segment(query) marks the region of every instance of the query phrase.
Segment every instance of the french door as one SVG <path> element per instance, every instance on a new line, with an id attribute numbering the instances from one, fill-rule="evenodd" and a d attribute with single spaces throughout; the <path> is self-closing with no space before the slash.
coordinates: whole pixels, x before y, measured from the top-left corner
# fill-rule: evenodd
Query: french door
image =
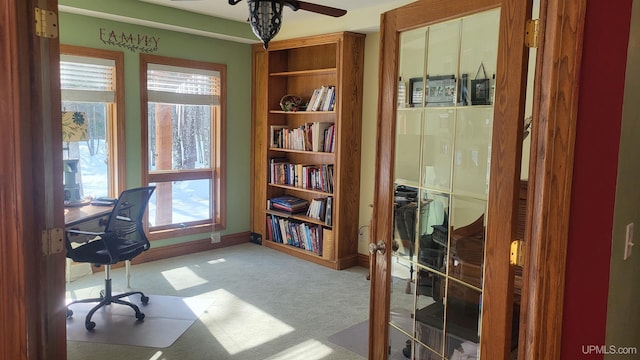
<path id="1" fill-rule="evenodd" d="M 59 41 L 57 37 L 57 0 L 9 0 L 0 4 L 0 115 L 2 113 L 3 140 L 0 144 L 0 215 L 0 289 L 3 304 L 0 308 L 0 358 L 21 360 L 34 359 L 66 359 L 65 300 L 65 284 L 64 279 L 65 257 L 60 228 L 64 228 L 62 181 L 62 143 L 59 71 Z M 41 36 L 36 35 L 36 25 L 45 22 L 50 25 Z M 37 13 L 44 16 L 35 22 Z"/>
<path id="2" fill-rule="evenodd" d="M 449 359 L 464 355 L 482 359 L 507 359 L 517 346 L 518 301 L 514 301 L 514 266 L 510 265 L 510 247 L 517 234 L 526 84 L 529 49 L 524 44 L 527 19 L 531 17 L 532 1 L 469 0 L 461 1 L 422 0 L 385 13 L 381 19 L 381 51 L 376 178 L 371 250 L 373 259 L 369 358 Z"/>

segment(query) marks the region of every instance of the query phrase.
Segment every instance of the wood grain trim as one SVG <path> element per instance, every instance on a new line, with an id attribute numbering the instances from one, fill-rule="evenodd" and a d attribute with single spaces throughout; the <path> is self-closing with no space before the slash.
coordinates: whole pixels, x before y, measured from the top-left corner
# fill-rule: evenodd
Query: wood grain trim
<path id="1" fill-rule="evenodd" d="M 57 1 L 53 0 L 4 1 L 0 9 L 0 109 L 4 133 L 3 140 L 0 144 L 0 158 L 3 170 L 0 180 L 0 252 L 0 292 L 3 296 L 0 314 L 2 321 L 0 343 L 2 358 L 23 360 L 30 359 L 66 359 L 66 345 L 64 301 L 64 281 L 56 281 L 64 278 L 64 254 L 42 256 L 42 230 L 63 226 L 62 178 L 56 175 L 62 173 L 62 142 L 59 79 L 59 44 L 57 39 L 46 39 L 35 36 L 35 8 L 57 11 Z"/>
<path id="2" fill-rule="evenodd" d="M 254 45 L 252 48 L 252 89 L 252 109 L 251 144 L 252 148 L 251 157 L 251 227 L 252 231 L 261 235 L 266 239 L 265 220 L 265 210 L 267 198 L 266 188 L 268 169 L 267 143 L 268 135 L 268 93 L 267 89 L 268 85 L 269 71 L 268 67 L 269 61 L 269 53 L 260 45 Z"/>
<path id="3" fill-rule="evenodd" d="M 500 13 L 500 38 L 497 57 L 496 93 L 491 151 L 491 177 L 488 204 L 488 214 L 484 278 L 492 280 L 484 282 L 482 309 L 482 334 L 491 336 L 482 336 L 481 359 L 510 359 L 514 294 L 514 270 L 509 263 L 510 244 L 516 237 L 518 225 L 518 207 L 521 186 L 520 181 L 522 153 L 523 121 L 512 121 L 512 119 L 524 119 L 525 99 L 529 49 L 524 46 L 524 35 L 526 31 L 526 20 L 530 18 L 531 0 L 513 2 L 504 0 Z"/>
<path id="4" fill-rule="evenodd" d="M 20 20 L 25 13 L 29 2 L 9 1 L 0 6 L 0 79 L 0 113 L 2 117 L 4 140 L 0 142 L 0 163 L 3 169 L 12 169 L 6 175 L 4 170 L 0 182 L 0 251 L 2 258 L 0 265 L 0 293 L 4 294 L 0 311 L 0 333 L 0 347 L 4 358 L 26 360 L 29 345 L 34 352 L 37 345 L 27 341 L 34 333 L 28 329 L 27 309 L 34 304 L 28 300 L 25 287 L 25 276 L 26 256 L 22 241 L 29 229 L 34 227 L 33 219 L 25 216 L 24 206 L 30 205 L 23 202 L 22 194 L 31 184 L 23 184 L 23 179 L 29 181 L 29 174 L 22 174 L 23 156 L 28 157 L 29 150 L 26 145 L 27 154 L 22 153 L 24 133 L 27 127 L 22 120 L 29 119 L 20 100 L 22 94 L 28 94 L 28 74 L 21 73 L 20 63 L 28 59 L 28 51 L 21 45 L 29 31 L 25 22 Z"/>
<path id="5" fill-rule="evenodd" d="M 389 169 L 385 170 L 388 164 L 392 164 L 394 151 L 395 127 L 392 121 L 386 117 L 393 113 L 394 106 L 396 77 L 398 72 L 398 66 L 397 62 L 399 49 L 396 18 L 390 13 L 381 14 L 380 27 L 379 65 L 378 76 L 379 80 L 376 143 L 376 155 L 375 174 L 378 174 L 375 180 L 371 228 L 371 242 L 375 243 L 380 239 L 391 239 L 392 229 L 390 224 L 393 193 L 393 172 Z M 386 360 L 389 333 L 390 281 L 390 251 L 388 255 L 371 254 L 370 258 L 372 270 L 370 276 L 371 283 L 369 312 L 369 360 Z M 381 150 L 391 149 L 390 153 Z M 389 221 L 378 221 L 385 218 Z M 390 242 L 386 247 L 391 249 Z M 384 257 L 379 262 L 378 257 Z"/>
<path id="6" fill-rule="evenodd" d="M 528 245 L 524 279 L 523 300 L 521 316 L 519 359 L 560 359 L 565 275 L 573 162 L 578 103 L 578 89 L 587 0 L 567 0 L 553 1 L 541 0 L 541 43 L 542 55 L 537 61 L 536 85 L 534 96 L 534 120 L 531 144 L 532 162 L 529 175 L 528 212 L 525 239 Z"/>

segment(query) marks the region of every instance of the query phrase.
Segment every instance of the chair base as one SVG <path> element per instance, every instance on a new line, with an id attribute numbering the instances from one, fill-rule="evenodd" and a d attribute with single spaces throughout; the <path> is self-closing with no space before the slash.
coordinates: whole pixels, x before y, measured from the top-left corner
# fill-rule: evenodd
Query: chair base
<path id="1" fill-rule="evenodd" d="M 85 326 L 87 330 L 93 330 L 96 325 L 91 319 L 94 313 L 101 307 L 112 304 L 112 303 L 129 306 L 135 311 L 135 316 L 138 321 L 142 321 L 146 315 L 141 312 L 138 306 L 128 301 L 122 300 L 122 298 L 137 294 L 141 295 L 141 302 L 144 304 L 148 303 L 149 298 L 140 291 L 134 291 L 113 295 L 111 289 L 111 279 L 105 279 L 105 289 L 99 298 L 94 298 L 77 300 L 67 304 L 67 318 L 72 317 L 73 311 L 68 307 L 77 303 L 88 303 L 97 302 L 97 305 L 90 310 L 85 319 Z"/>

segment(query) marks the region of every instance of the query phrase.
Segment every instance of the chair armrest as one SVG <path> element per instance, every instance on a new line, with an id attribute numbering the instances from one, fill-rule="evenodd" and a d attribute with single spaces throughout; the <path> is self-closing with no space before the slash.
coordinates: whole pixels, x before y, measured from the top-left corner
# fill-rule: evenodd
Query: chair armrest
<path id="1" fill-rule="evenodd" d="M 66 238 L 69 246 L 74 247 L 71 243 L 80 244 L 89 242 L 98 237 L 104 236 L 104 232 L 96 232 L 77 230 L 66 230 Z"/>
<path id="2" fill-rule="evenodd" d="M 77 230 L 66 230 L 67 234 L 72 235 L 88 235 L 99 236 L 104 234 L 104 232 L 96 232 Z"/>

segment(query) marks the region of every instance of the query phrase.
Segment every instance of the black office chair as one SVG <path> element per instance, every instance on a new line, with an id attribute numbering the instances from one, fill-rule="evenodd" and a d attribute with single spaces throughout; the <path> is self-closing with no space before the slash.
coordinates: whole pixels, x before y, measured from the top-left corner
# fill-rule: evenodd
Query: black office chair
<path id="1" fill-rule="evenodd" d="M 140 310 L 138 306 L 121 298 L 140 293 L 142 303 L 146 304 L 150 299 L 139 291 L 135 291 L 114 295 L 112 293 L 110 273 L 110 265 L 123 261 L 130 260 L 150 248 L 150 244 L 144 232 L 142 221 L 144 213 L 155 186 L 131 189 L 123 191 L 116 203 L 110 215 L 103 232 L 92 232 L 73 230 L 66 230 L 66 243 L 67 257 L 77 262 L 90 263 L 96 266 L 105 265 L 105 288 L 98 298 L 76 300 L 67 305 L 67 317 L 71 317 L 74 313 L 68 306 L 78 303 L 84 303 L 99 302 L 86 316 L 85 323 L 86 330 L 92 330 L 96 324 L 90 319 L 100 307 L 114 303 L 130 306 L 135 312 L 135 317 L 139 320 L 143 320 L 145 316 Z M 78 243 L 82 244 L 76 247 L 71 245 Z"/>

